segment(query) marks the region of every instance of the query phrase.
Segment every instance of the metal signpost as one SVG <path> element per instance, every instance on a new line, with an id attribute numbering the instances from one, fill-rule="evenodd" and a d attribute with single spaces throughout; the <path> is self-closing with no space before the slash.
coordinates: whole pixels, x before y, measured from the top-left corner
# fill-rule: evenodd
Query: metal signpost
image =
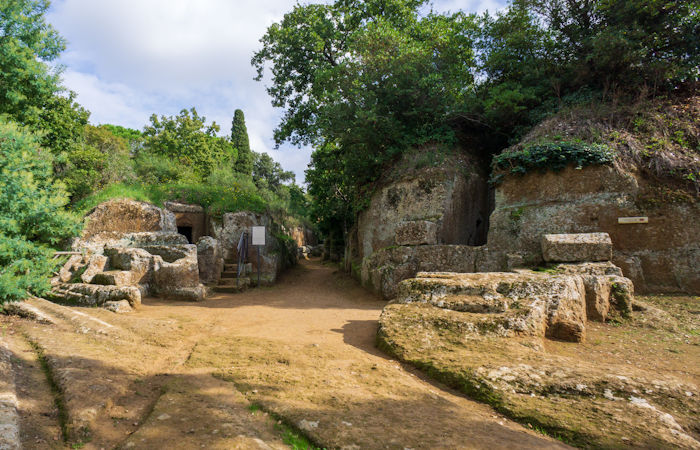
<path id="1" fill-rule="evenodd" d="M 260 255 L 261 249 L 265 244 L 265 226 L 252 226 L 252 245 L 257 246 L 257 252 L 258 262 L 257 266 L 258 272 L 258 281 L 257 286 L 260 287 L 260 270 L 261 260 Z"/>

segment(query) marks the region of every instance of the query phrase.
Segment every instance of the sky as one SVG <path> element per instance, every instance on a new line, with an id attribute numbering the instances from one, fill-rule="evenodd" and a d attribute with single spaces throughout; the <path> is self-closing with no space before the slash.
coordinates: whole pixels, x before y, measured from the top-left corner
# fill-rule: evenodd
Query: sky
<path id="1" fill-rule="evenodd" d="M 53 0 L 47 19 L 67 41 L 67 48 L 57 63 L 65 67 L 63 74 L 64 85 L 77 93 L 77 101 L 91 112 L 91 124 L 109 123 L 141 130 L 153 114 L 175 116 L 183 109 L 194 107 L 201 116 L 220 125 L 222 135 L 229 135 L 234 109 L 243 109 L 252 150 L 265 152 L 281 163 L 284 169 L 295 171 L 297 183 L 302 184 L 312 149 L 284 145 L 276 150 L 272 133 L 284 111 L 272 107 L 263 82 L 254 81 L 255 71 L 249 63 L 253 53 L 260 48 L 259 40 L 272 23 L 280 21 L 285 13 L 294 8 L 294 0 Z M 505 0 L 434 0 L 432 5 L 435 11 L 494 12 L 504 7 Z"/>

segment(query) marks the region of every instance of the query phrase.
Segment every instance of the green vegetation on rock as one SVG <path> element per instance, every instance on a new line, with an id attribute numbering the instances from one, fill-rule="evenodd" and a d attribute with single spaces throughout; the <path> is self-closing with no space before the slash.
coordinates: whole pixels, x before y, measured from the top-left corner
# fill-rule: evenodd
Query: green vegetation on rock
<path id="1" fill-rule="evenodd" d="M 581 142 L 546 142 L 538 144 L 535 143 L 507 150 L 495 156 L 492 161 L 493 174 L 490 182 L 498 183 L 506 173 L 515 174 L 524 174 L 536 170 L 546 171 L 550 170 L 559 171 L 572 164 L 577 168 L 581 168 L 585 166 L 599 164 L 611 164 L 614 160 L 614 153 L 604 145 L 596 144 L 588 144 Z"/>

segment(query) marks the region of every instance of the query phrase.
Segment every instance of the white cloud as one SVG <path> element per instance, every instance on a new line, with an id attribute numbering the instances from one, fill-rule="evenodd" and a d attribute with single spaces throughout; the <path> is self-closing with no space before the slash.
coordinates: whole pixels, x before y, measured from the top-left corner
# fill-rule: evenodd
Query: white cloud
<path id="1" fill-rule="evenodd" d="M 65 85 L 78 93 L 78 101 L 92 112 L 91 121 L 95 123 L 111 123 L 141 129 L 151 114 L 174 115 L 184 108 L 196 107 L 199 113 L 220 125 L 222 134 L 228 134 L 233 113 L 238 107 L 245 112 L 251 145 L 254 150 L 267 152 L 287 169 L 296 172 L 298 183 L 303 181 L 311 150 L 283 146 L 281 150 L 275 150 L 272 134 L 282 112 L 271 107 L 263 84 L 252 80 L 255 74 L 249 59 L 260 46 L 259 41 L 268 26 L 282 18 L 295 4 L 294 0 L 55 0 L 47 18 L 68 41 L 68 48 L 59 61 L 68 68 L 64 75 Z M 433 3 L 436 11 L 463 9 L 469 12 L 494 11 L 505 4 L 500 0 L 440 0 Z"/>

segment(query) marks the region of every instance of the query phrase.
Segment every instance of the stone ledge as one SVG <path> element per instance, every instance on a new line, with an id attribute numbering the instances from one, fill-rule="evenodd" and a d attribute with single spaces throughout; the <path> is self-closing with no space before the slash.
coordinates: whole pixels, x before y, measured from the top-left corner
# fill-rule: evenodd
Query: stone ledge
<path id="1" fill-rule="evenodd" d="M 585 262 L 608 261 L 612 260 L 612 242 L 608 233 L 578 233 L 576 234 L 547 234 L 543 235 L 541 243 L 543 258 L 546 262 Z"/>

